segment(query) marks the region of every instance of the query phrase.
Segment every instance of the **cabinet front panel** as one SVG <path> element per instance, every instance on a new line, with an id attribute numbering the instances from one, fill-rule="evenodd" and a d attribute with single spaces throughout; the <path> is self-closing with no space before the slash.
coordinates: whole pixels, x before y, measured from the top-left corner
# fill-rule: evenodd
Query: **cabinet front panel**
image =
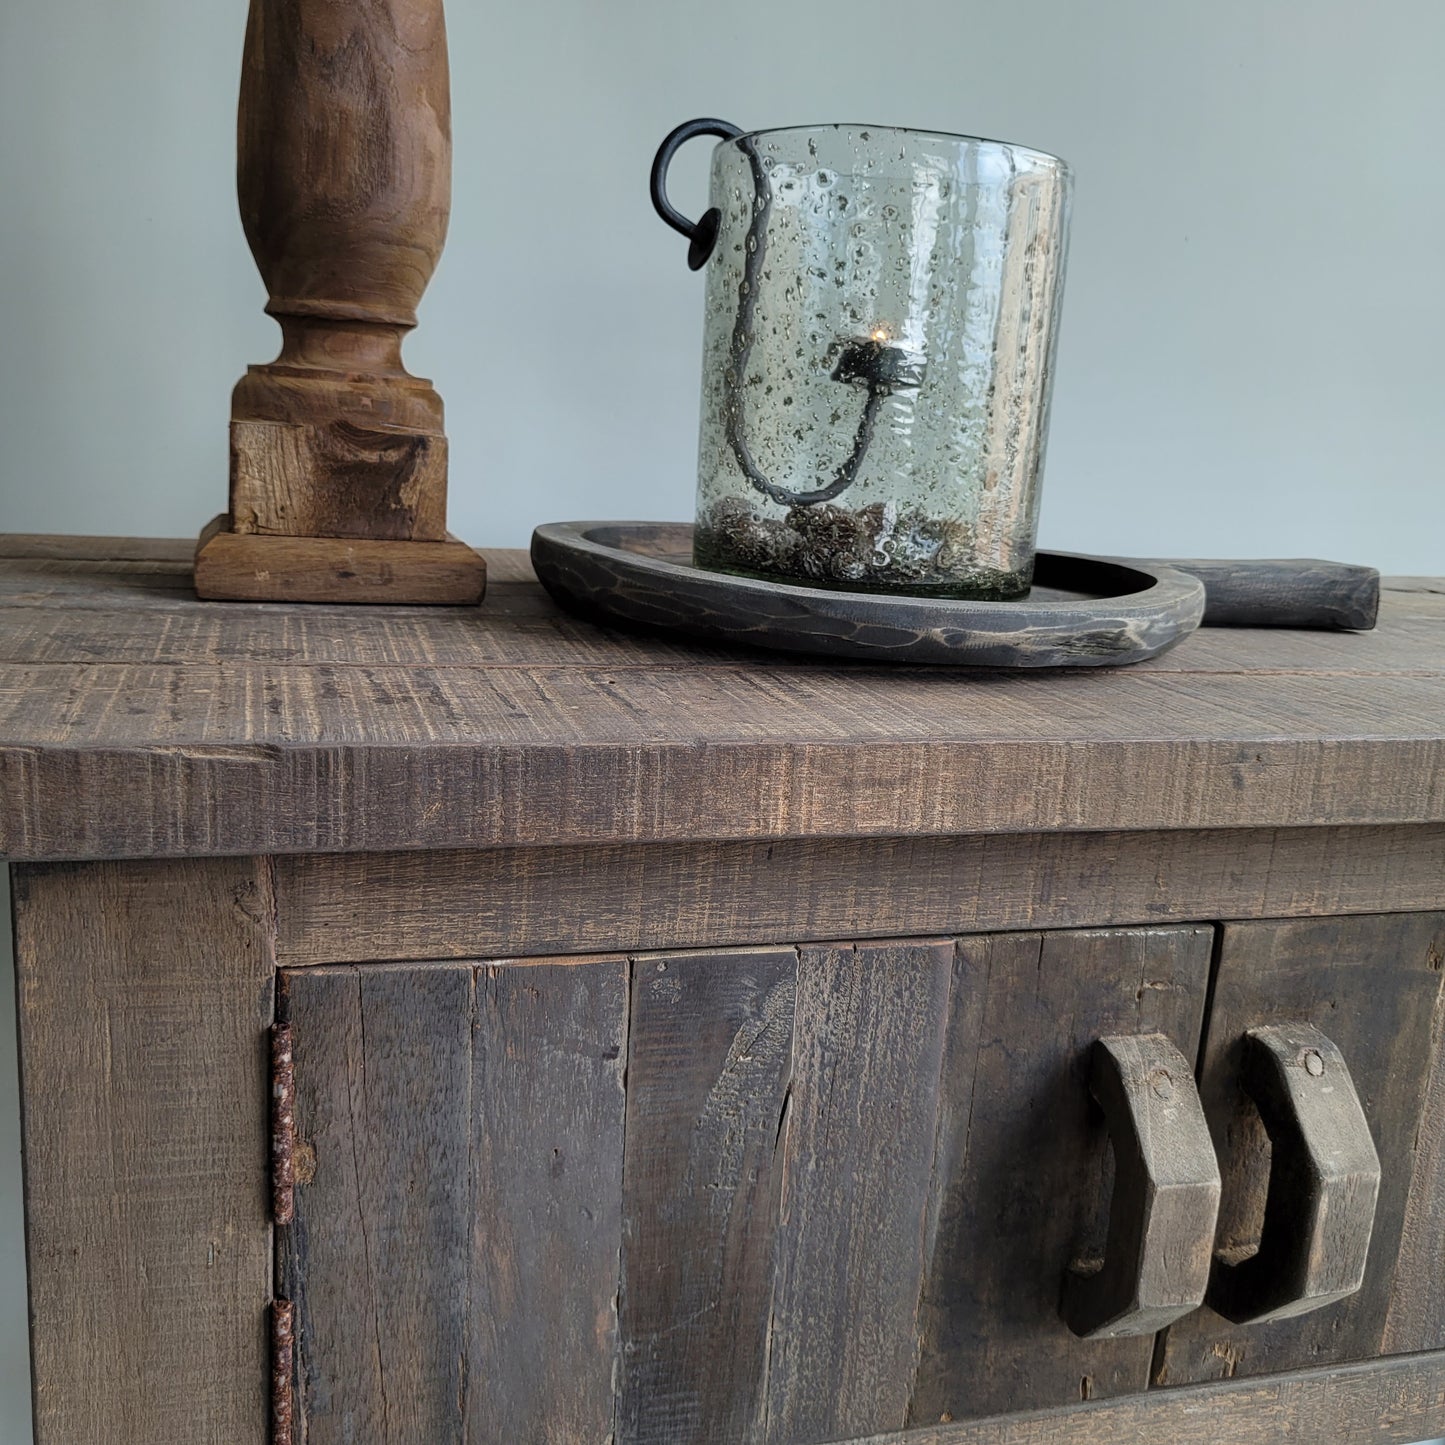
<path id="1" fill-rule="evenodd" d="M 299 1148 L 296 1223 L 280 1231 L 283 1284 L 298 1309 L 298 1403 L 309 1444 L 487 1439 L 800 1445 L 1138 1392 L 1148 1387 L 1155 1338 L 1077 1339 L 1058 1314 L 1064 1272 L 1103 1261 L 1114 1166 L 1103 1117 L 1090 1096 L 1090 1050 L 1098 1038 L 1164 1035 L 1190 1060 L 1199 1053 L 1215 928 L 1178 925 L 520 962 L 323 967 L 286 973 L 295 1055 Z M 1381 991 L 1360 967 L 1318 997 L 1338 1008 L 1378 993 L 1372 1046 L 1335 1026 L 1371 1116 L 1417 1115 L 1438 976 L 1415 930 L 1405 940 L 1420 958 Z M 1301 977 L 1269 964 L 1281 925 L 1247 956 L 1232 928 L 1205 1058 L 1248 1023 L 1296 1016 L 1318 987 L 1318 945 Z M 1378 957 L 1384 921 L 1370 919 L 1287 926 L 1298 940 L 1354 928 L 1344 952 Z M 1397 1238 L 1408 1179 L 1381 1209 L 1381 1238 Z M 1200 1314 L 1169 1334 L 1174 1351 Z"/>

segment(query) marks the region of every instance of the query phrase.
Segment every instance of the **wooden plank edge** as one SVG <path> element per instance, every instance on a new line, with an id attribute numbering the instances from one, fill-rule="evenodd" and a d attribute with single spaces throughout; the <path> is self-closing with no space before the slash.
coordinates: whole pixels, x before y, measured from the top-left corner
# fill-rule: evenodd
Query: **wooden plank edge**
<path id="1" fill-rule="evenodd" d="M 44 560 L 86 562 L 122 562 L 129 561 L 189 563 L 197 544 L 191 538 L 147 538 L 70 534 L 0 533 L 0 560 Z"/>
<path id="2" fill-rule="evenodd" d="M 1057 832 L 1216 830 L 1230 828 L 1407 825 L 1445 823 L 1445 738 L 1272 743 L 1001 741 L 783 744 L 730 740 L 699 745 L 618 741 L 568 748 L 547 743 L 449 742 L 421 747 L 401 743 L 174 742 L 141 748 L 22 742 L 0 743 L 0 853 L 17 862 L 96 858 L 486 849 L 517 846 Z M 299 813 L 282 803 L 298 796 L 325 798 L 325 808 Z M 1172 774 L 1168 789 L 1147 784 L 1151 769 Z"/>
<path id="3" fill-rule="evenodd" d="M 278 955 L 287 966 L 447 957 L 546 956 L 569 949 L 738 947 L 896 936 L 913 930 L 947 935 L 1024 929 L 1169 925 L 1206 918 L 1277 918 L 1421 911 L 1445 906 L 1445 826 L 1308 830 L 1229 830 L 1189 834 L 993 834 L 934 839 L 785 840 L 772 843 L 655 844 L 575 849 L 510 849 L 433 854 L 327 855 L 277 859 Z M 658 907 L 658 899 L 686 899 L 683 905 Z"/>
<path id="4" fill-rule="evenodd" d="M 1341 1367 L 1166 1389 L 1080 1405 L 938 1425 L 853 1440 L 852 1445 L 1037 1445 L 1051 1441 L 1069 1441 L 1073 1445 L 1217 1445 L 1271 1445 L 1280 1440 L 1301 1440 L 1316 1445 L 1396 1445 L 1425 1440 L 1445 1429 L 1445 1350 Z"/>
<path id="5" fill-rule="evenodd" d="M 195 552 L 195 588 L 200 599 L 317 603 L 436 605 L 476 605 L 485 593 L 487 566 L 480 554 L 450 534 L 441 543 L 356 538 L 298 537 L 235 533 L 228 529 L 229 518 L 224 514 L 212 520 L 200 535 Z"/>

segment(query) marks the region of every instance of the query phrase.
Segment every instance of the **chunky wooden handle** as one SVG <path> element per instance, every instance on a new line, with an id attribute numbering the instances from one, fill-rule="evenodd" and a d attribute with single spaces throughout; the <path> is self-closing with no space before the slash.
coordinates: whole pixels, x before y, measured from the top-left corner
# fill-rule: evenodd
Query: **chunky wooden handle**
<path id="1" fill-rule="evenodd" d="M 1234 1265 L 1215 1261 L 1208 1299 L 1209 1306 L 1234 1323 L 1261 1323 L 1307 1313 L 1356 1292 L 1362 1284 L 1381 1179 L 1379 1159 L 1356 1091 L 1340 1049 L 1312 1024 L 1293 1022 L 1251 1030 L 1243 1040 L 1240 1084 L 1254 1100 L 1271 1143 L 1271 1163 L 1264 1218 L 1258 1253 Z"/>
<path id="2" fill-rule="evenodd" d="M 1103 1267 L 1090 1274 L 1071 1269 L 1065 1277 L 1060 1313 L 1074 1334 L 1093 1339 L 1152 1334 L 1200 1305 L 1206 1292 L 1221 1189 L 1220 1173 L 1189 1062 L 1165 1035 L 1101 1038 L 1092 1048 L 1090 1089 L 1104 1112 L 1115 1156 L 1115 1180 Z"/>
<path id="3" fill-rule="evenodd" d="M 1367 567 L 1310 559 L 1233 561 L 1186 559 L 1157 562 L 1196 577 L 1205 584 L 1207 602 L 1202 625 L 1354 630 L 1370 630 L 1376 626 L 1380 596 L 1379 571 Z"/>

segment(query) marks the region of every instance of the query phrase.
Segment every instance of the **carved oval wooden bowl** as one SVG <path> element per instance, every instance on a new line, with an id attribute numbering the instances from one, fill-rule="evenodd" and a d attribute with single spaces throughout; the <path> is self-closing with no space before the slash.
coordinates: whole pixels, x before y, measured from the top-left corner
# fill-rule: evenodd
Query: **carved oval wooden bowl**
<path id="1" fill-rule="evenodd" d="M 1039 553 L 1034 588 L 1027 598 L 1006 602 L 937 599 L 813 588 L 701 570 L 691 562 L 692 526 L 681 523 L 573 522 L 544 525 L 534 532 L 531 555 L 538 577 L 556 601 L 585 617 L 784 651 L 877 661 L 999 668 L 1091 667 L 1128 664 L 1156 656 L 1199 627 L 1206 591 L 1200 580 L 1167 567 L 1131 565 L 1065 553 Z"/>

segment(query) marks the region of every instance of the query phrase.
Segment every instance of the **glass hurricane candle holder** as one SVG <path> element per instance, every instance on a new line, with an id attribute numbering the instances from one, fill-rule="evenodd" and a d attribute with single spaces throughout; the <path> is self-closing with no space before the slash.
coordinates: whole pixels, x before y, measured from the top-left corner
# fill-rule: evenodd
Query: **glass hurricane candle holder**
<path id="1" fill-rule="evenodd" d="M 1071 179 L 1066 163 L 1041 152 L 989 140 L 867 125 L 829 125 L 743 133 L 725 122 L 699 119 L 676 129 L 663 144 L 653 168 L 653 198 L 662 216 L 691 239 L 690 264 L 707 272 L 695 559 L 699 566 L 817 586 L 973 598 L 1017 598 L 1030 588 L 1052 368 L 1065 262 Z M 722 137 L 711 159 L 711 207 L 696 224 L 679 215 L 665 198 L 666 169 L 678 146 L 699 133 Z"/>

